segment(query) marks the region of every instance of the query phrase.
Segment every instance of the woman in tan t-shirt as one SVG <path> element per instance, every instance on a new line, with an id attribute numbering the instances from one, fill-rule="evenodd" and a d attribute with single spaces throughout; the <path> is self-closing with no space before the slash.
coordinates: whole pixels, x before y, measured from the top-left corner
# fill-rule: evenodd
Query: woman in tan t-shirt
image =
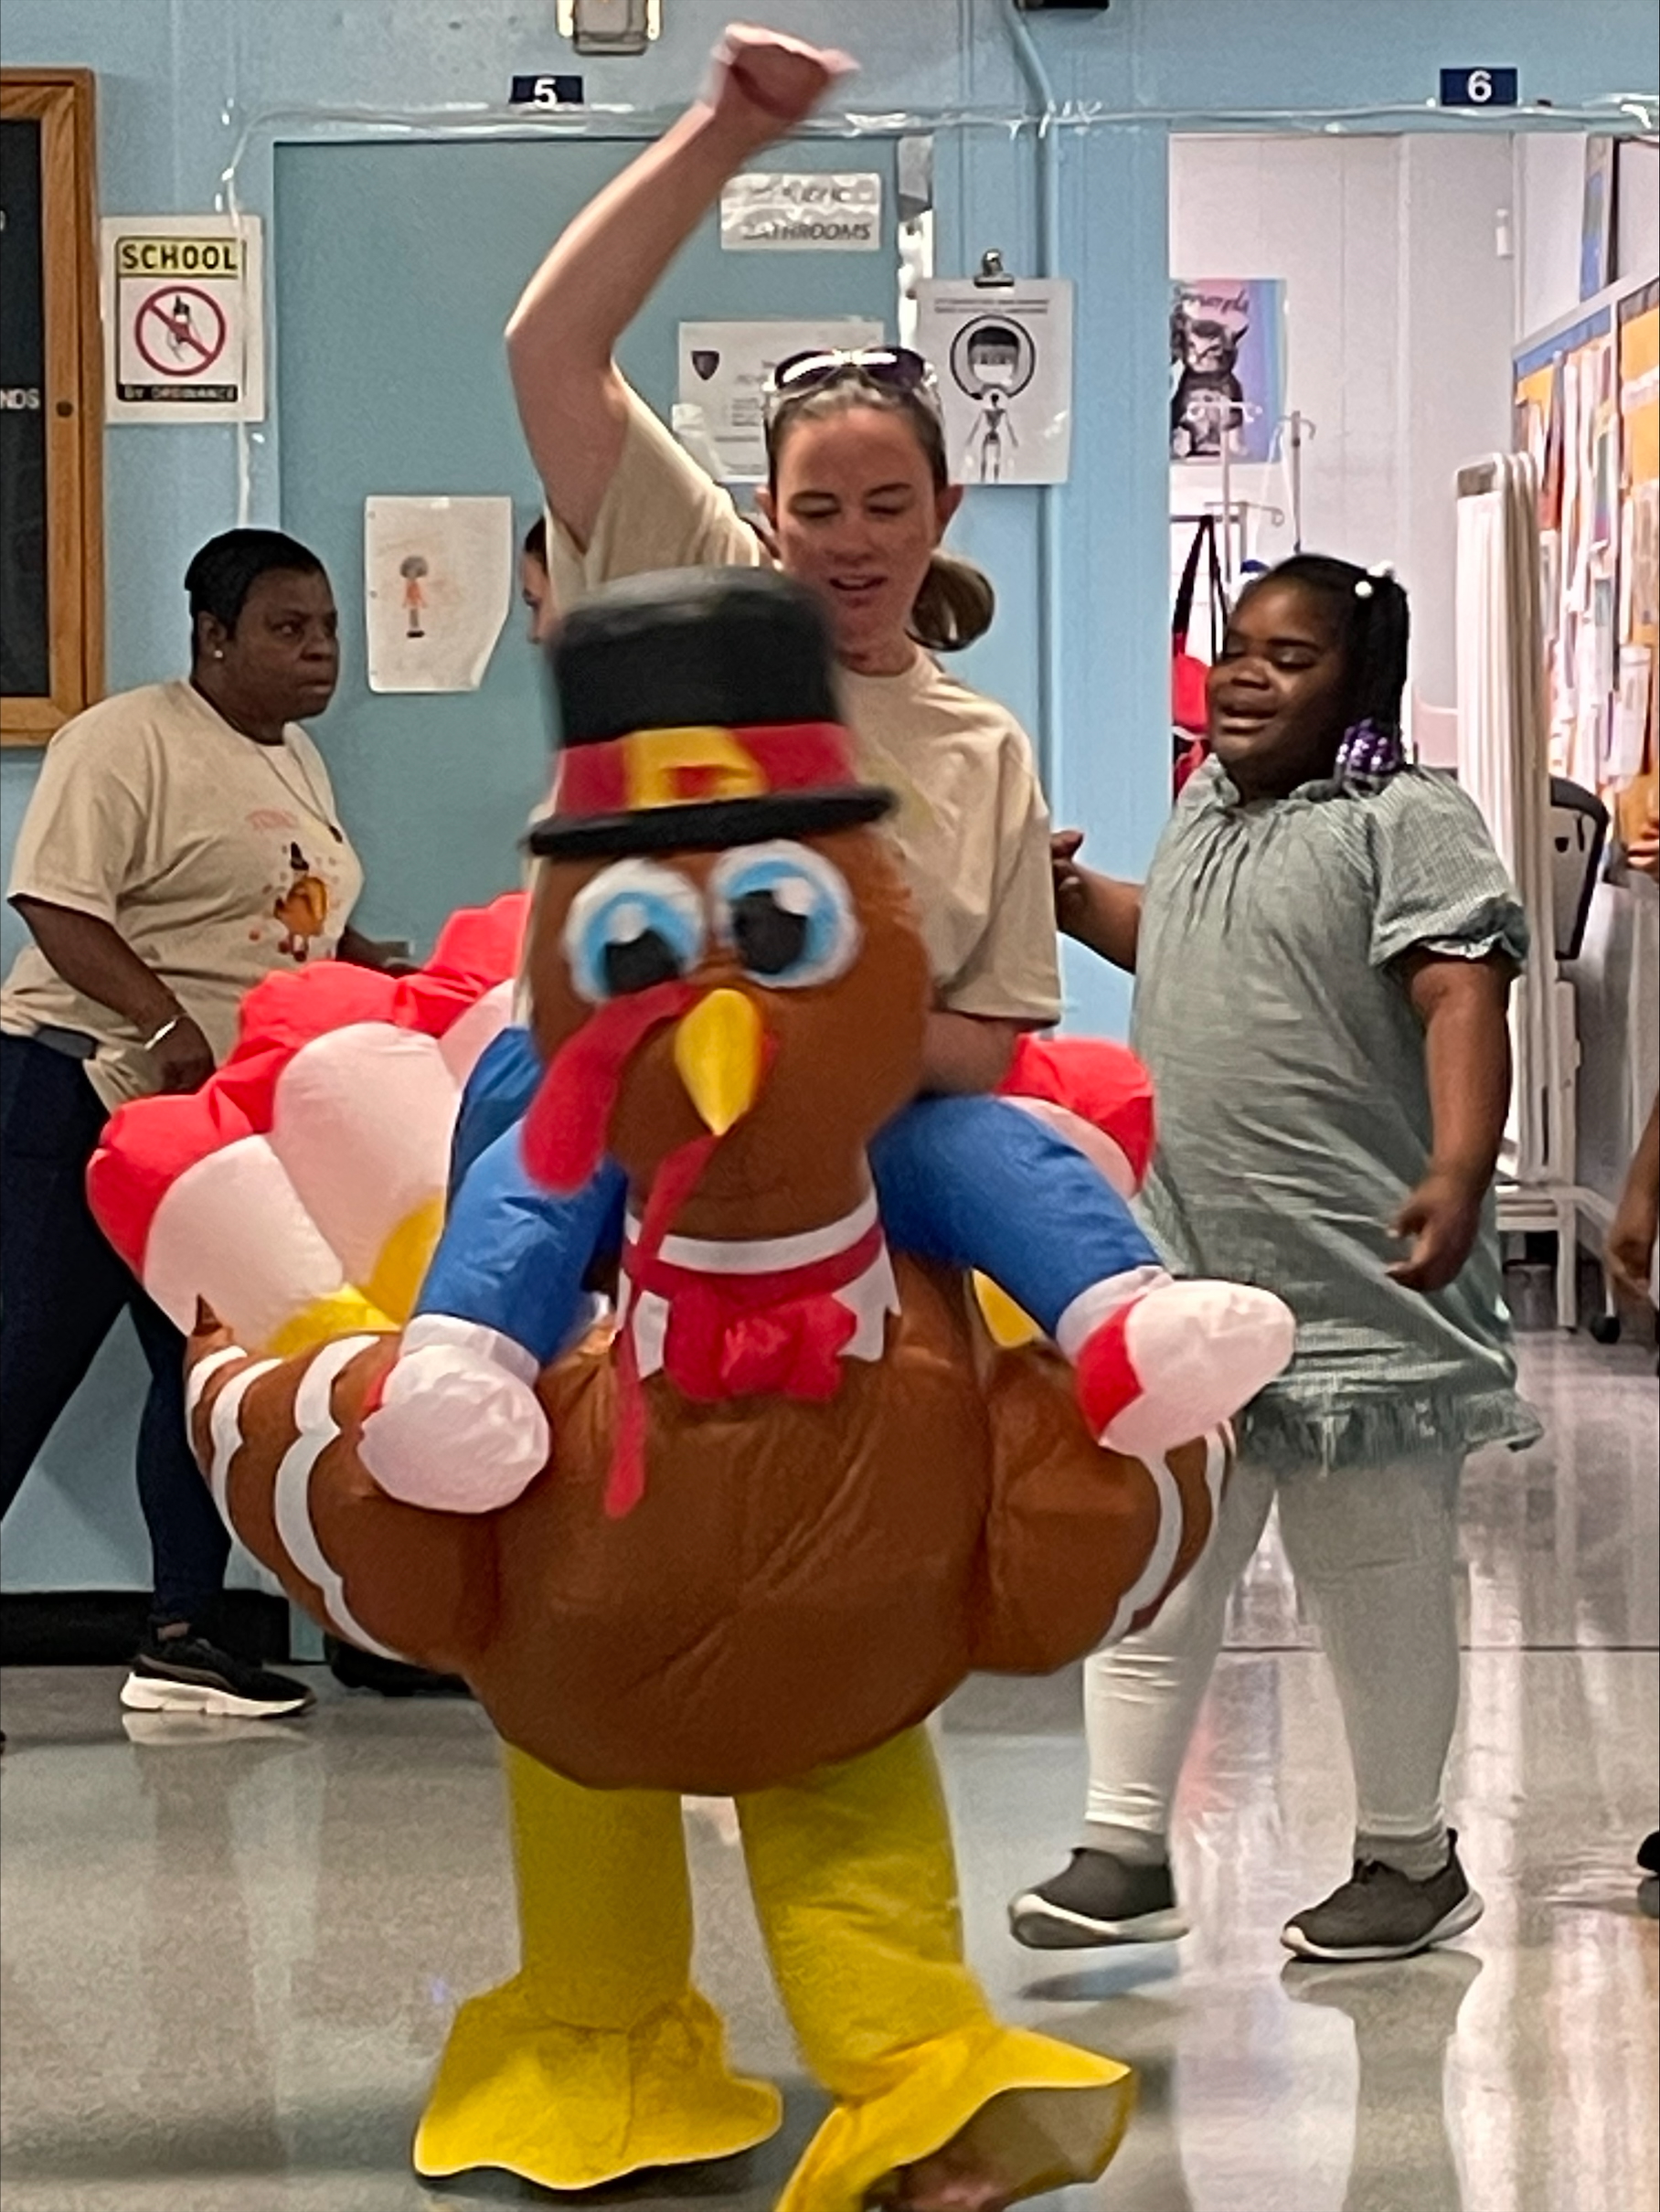
<path id="1" fill-rule="evenodd" d="M 7 1508 L 123 1306 L 131 1311 L 153 1377 L 138 1439 L 138 1487 L 152 1545 L 154 1587 L 149 1627 L 122 1697 L 128 1707 L 271 1715 L 310 1705 L 311 1692 L 224 1651 L 213 1629 L 230 1542 L 188 1448 L 183 1404 L 184 1341 L 102 1239 L 85 1201 L 85 1172 L 108 1112 L 128 1098 L 197 1090 L 233 1044 L 240 998 L 271 971 L 328 957 L 388 967 L 388 953 L 349 925 L 363 879 L 320 755 L 298 723 L 327 707 L 338 677 L 335 605 L 315 555 L 276 531 L 234 530 L 201 548 L 186 576 L 194 629 L 191 677 L 111 697 L 66 725 L 49 745 L 17 841 L 8 896 L 33 935 L 0 989 L 0 1510 Z"/>
<path id="2" fill-rule="evenodd" d="M 942 420 L 926 363 L 899 348 L 801 356 L 776 370 L 768 401 L 769 483 L 760 499 L 781 567 L 814 591 L 829 611 L 845 707 L 868 780 L 899 794 L 893 824 L 935 984 L 923 1071 L 925 1102 L 884 1131 L 872 1160 L 889 1229 L 910 1250 L 989 1275 L 1068 1353 L 1091 1431 L 1120 1449 L 1159 1452 L 1235 1411 L 1289 1356 L 1288 1317 L 1276 1303 L 1215 1285 L 1173 1285 L 1116 1191 L 1048 1124 L 979 1097 L 1006 1082 L 1021 1036 L 1058 1019 L 1059 998 L 1048 819 L 1025 734 L 1006 709 L 944 675 L 933 655 L 983 633 L 994 606 L 987 580 L 939 549 L 962 493 L 949 480 Z M 548 499 L 548 575 L 559 604 L 627 574 L 686 567 L 754 566 L 770 557 L 756 534 L 628 388 L 612 359 L 615 343 L 697 223 L 745 161 L 810 112 L 848 63 L 763 29 L 733 27 L 717 53 L 715 88 L 569 226 L 527 288 L 507 327 L 509 362 L 524 427 Z M 523 1188 L 516 1156 L 467 1185 L 533 1092 L 537 1069 L 524 1031 L 508 1031 L 484 1058 L 470 1084 L 457 1137 L 454 1208 L 418 1307 L 417 1339 L 474 1359 L 489 1341 L 513 1371 L 550 1359 L 580 1313 L 569 1271 L 522 1240 L 517 1271 L 505 1263 L 497 1212 L 553 1205 Z M 495 1431 L 505 1445 L 540 1418 L 516 1371 Z"/>

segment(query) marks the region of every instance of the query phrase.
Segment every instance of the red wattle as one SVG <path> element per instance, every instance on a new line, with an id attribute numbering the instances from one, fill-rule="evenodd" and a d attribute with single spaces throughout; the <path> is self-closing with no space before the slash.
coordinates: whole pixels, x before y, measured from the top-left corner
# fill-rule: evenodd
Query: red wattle
<path id="1" fill-rule="evenodd" d="M 700 994 L 690 984 L 675 980 L 619 999 L 601 1008 L 557 1051 L 522 1125 L 521 1144 L 524 1166 L 534 1180 L 564 1196 L 581 1188 L 597 1171 L 606 1150 L 610 1121 L 625 1062 L 654 1029 L 682 1016 Z"/>
<path id="2" fill-rule="evenodd" d="M 610 1518 L 622 1518 L 639 1504 L 645 1488 L 646 1425 L 643 1388 L 632 1322 L 621 1330 L 617 1342 L 618 1391 L 615 1441 L 605 1498 L 605 1512 Z M 654 1178 L 640 1229 L 637 1250 L 654 1259 L 659 1252 L 676 1214 L 691 1193 L 720 1140 L 708 1133 L 680 1147 L 663 1161 Z"/>

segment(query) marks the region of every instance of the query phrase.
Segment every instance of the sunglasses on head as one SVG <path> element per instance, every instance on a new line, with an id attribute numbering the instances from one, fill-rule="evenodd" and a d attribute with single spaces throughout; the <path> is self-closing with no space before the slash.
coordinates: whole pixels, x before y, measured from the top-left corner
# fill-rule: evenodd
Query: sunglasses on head
<path id="1" fill-rule="evenodd" d="M 926 358 L 908 346 L 883 346 L 854 349 L 816 349 L 801 352 L 776 365 L 767 381 L 765 398 L 769 417 L 782 405 L 823 389 L 845 378 L 857 378 L 894 395 L 917 400 L 939 413 L 938 389 L 933 369 Z"/>

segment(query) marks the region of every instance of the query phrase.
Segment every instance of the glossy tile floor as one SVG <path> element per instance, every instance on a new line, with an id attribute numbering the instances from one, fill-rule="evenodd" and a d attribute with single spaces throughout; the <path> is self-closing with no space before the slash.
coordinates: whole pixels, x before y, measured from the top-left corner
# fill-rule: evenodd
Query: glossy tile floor
<path id="1" fill-rule="evenodd" d="M 1487 1918 L 1459 1948 L 1402 1965 L 1338 1970 L 1288 1966 L 1275 1930 L 1343 1872 L 1350 1815 L 1333 1699 L 1271 1539 L 1251 1570 L 1185 1781 L 1178 1862 L 1197 1931 L 1181 1945 L 1055 1958 L 1019 1951 L 1004 1932 L 1006 1895 L 1059 1865 L 1078 1816 L 1082 1774 L 1075 1676 L 1041 1684 L 974 1683 L 942 1725 L 974 1959 L 1009 2013 L 1137 2063 L 1143 2106 L 1117 2164 L 1069 2212 L 1647 2212 L 1657 2201 L 1656 1925 L 1638 1916 L 1632 1851 L 1656 1817 L 1656 1401 L 1651 1355 L 1533 1338 L 1526 1367 L 1551 1440 L 1530 1456 L 1476 1462 L 1466 1492 L 1470 1664 L 1452 1796 Z M 122 1728 L 113 1675 L 44 1669 L 5 1676 L 0 1787 L 4 2212 L 453 2212 L 474 2206 L 561 2202 L 495 2175 L 431 2190 L 410 2176 L 406 2152 L 427 2079 L 458 1996 L 511 1970 L 512 1908 L 492 1735 L 467 1703 L 388 1703 L 322 1682 L 323 1707 L 303 1724 L 174 1724 L 134 1739 Z M 787 2084 L 787 2133 L 747 2162 L 604 2192 L 602 2202 L 768 2207 L 822 2108 L 799 2070 L 761 1963 L 737 1856 L 716 1809 L 691 1811 L 707 1986 L 729 2015 L 738 2058 Z"/>

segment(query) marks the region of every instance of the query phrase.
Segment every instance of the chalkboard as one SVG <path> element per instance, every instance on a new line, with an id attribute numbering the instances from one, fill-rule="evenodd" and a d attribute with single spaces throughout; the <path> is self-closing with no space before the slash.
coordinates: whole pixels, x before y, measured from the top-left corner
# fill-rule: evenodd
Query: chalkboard
<path id="1" fill-rule="evenodd" d="M 42 123 L 35 118 L 0 120 L 0 692 L 12 697 L 40 697 L 51 690 L 47 505 L 46 332 L 43 254 Z"/>
<path id="2" fill-rule="evenodd" d="M 0 69 L 0 744 L 38 744 L 101 695 L 103 658 L 101 366 L 95 253 L 94 80 L 86 69 Z"/>

